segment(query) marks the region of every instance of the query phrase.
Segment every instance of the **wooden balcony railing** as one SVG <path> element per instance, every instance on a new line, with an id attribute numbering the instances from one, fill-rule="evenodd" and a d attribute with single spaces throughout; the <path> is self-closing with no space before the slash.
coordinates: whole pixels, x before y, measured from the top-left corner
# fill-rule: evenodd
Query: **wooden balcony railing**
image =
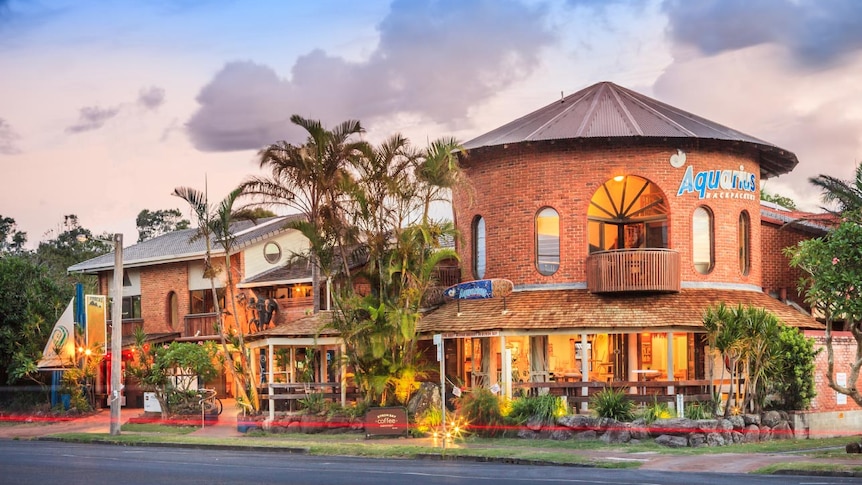
<path id="1" fill-rule="evenodd" d="M 194 314 L 185 316 L 184 321 L 184 328 L 183 337 L 202 336 L 213 336 L 218 334 L 215 328 L 216 318 L 216 313 L 209 313 L 207 314 Z"/>
<path id="2" fill-rule="evenodd" d="M 672 249 L 628 249 L 604 251 L 591 254 L 586 260 L 586 275 L 588 290 L 593 293 L 632 292 L 680 292 L 680 254 Z"/>

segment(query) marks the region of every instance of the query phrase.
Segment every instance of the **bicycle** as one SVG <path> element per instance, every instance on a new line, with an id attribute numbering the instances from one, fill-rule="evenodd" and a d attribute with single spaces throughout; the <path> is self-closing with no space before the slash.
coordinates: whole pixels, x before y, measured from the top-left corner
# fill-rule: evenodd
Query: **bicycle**
<path id="1" fill-rule="evenodd" d="M 200 397 L 198 403 L 201 408 L 202 417 L 208 415 L 212 415 L 219 416 L 223 411 L 223 405 L 221 400 L 217 396 L 217 391 L 214 389 L 203 388 L 198 390 L 198 394 Z"/>

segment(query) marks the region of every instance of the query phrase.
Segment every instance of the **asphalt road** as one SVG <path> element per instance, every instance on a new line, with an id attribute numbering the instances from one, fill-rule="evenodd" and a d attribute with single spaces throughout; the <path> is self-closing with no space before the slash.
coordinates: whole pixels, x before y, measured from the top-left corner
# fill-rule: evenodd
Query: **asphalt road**
<path id="1" fill-rule="evenodd" d="M 39 441 L 0 440 L 0 484 L 37 485 L 54 484 L 85 485 L 230 484 L 258 485 L 271 484 L 342 484 L 361 485 L 412 484 L 491 484 L 495 485 L 552 484 L 732 484 L 827 484 L 860 483 L 858 478 L 826 478 L 604 469 L 576 467 L 512 465 L 491 463 L 447 462 L 428 460 L 393 460 L 295 455 L 272 452 L 201 450 L 186 448 L 127 447 Z"/>

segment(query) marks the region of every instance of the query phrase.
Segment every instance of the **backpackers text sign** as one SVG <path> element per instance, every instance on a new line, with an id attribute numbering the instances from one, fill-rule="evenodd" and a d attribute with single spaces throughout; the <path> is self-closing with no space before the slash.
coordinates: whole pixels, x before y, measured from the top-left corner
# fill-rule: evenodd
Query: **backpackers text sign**
<path id="1" fill-rule="evenodd" d="M 686 169 L 678 190 L 677 197 L 693 192 L 698 194 L 699 199 L 734 199 L 755 200 L 757 185 L 756 175 L 745 171 L 741 165 L 739 170 L 709 170 L 701 171 L 695 174 L 690 164 Z"/>

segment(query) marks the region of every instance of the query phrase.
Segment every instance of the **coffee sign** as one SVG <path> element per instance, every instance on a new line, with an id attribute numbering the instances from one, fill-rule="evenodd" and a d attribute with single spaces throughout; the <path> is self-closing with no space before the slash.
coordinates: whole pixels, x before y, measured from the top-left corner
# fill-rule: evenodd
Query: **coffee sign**
<path id="1" fill-rule="evenodd" d="M 366 436 L 403 436 L 407 434 L 408 430 L 408 419 L 406 407 L 382 407 L 380 408 L 371 408 L 366 412 L 365 427 Z"/>

